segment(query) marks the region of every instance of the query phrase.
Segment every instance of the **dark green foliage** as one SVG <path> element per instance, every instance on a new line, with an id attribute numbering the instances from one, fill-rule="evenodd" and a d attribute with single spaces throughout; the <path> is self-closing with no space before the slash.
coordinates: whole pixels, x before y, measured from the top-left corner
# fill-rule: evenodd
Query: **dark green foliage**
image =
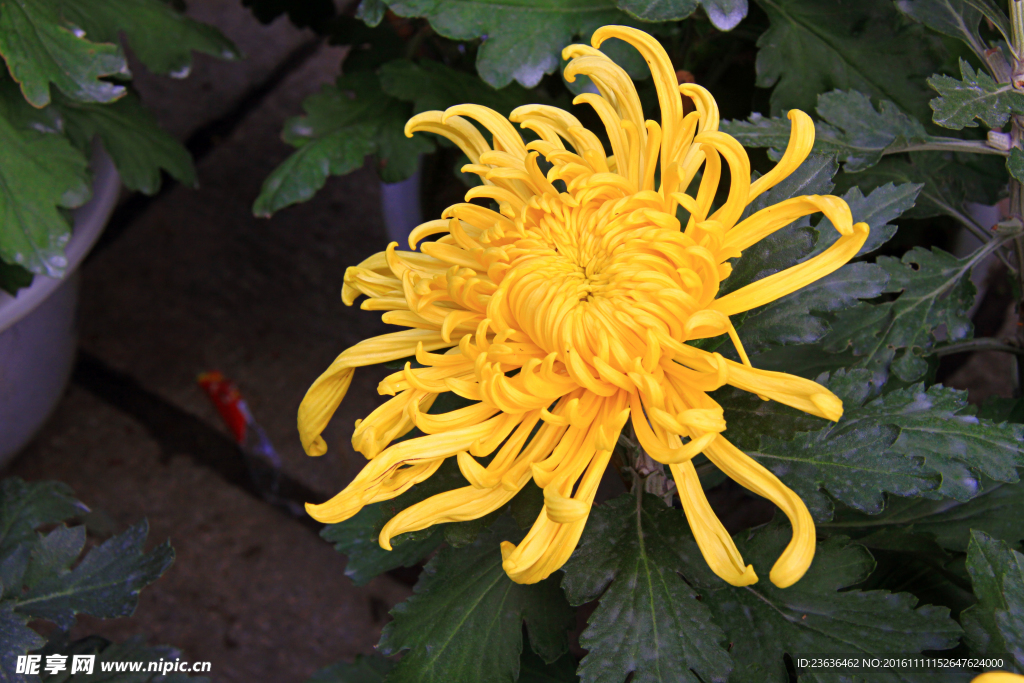
<path id="1" fill-rule="evenodd" d="M 960 61 L 962 80 L 942 75 L 934 75 L 927 81 L 941 96 L 929 102 L 934 112 L 933 121 L 944 127 L 958 130 L 967 127 L 977 126 L 975 119 L 981 119 L 989 128 L 999 128 L 1007 122 L 1011 114 L 1024 114 L 1024 94 L 1014 90 L 1007 84 L 999 84 L 983 71 L 977 71 L 965 60 Z"/>
<path id="2" fill-rule="evenodd" d="M 757 74 L 759 87 L 774 87 L 771 97 L 771 114 L 778 115 L 791 107 L 811 111 L 818 94 L 837 89 L 856 89 L 881 99 L 893 101 L 900 109 L 916 115 L 923 115 L 927 110 L 928 91 L 922 79 L 934 71 L 937 64 L 934 41 L 919 27 L 902 25 L 893 4 L 884 0 L 865 0 L 854 3 L 823 3 L 816 0 L 757 0 L 772 22 L 770 28 L 758 39 Z"/>
<path id="3" fill-rule="evenodd" d="M 846 508 L 838 510 L 833 521 L 820 524 L 819 529 L 850 535 L 869 547 L 880 547 L 899 550 L 919 541 L 933 542 L 946 550 L 966 553 L 972 529 L 978 529 L 997 539 L 1005 541 L 1016 547 L 1024 538 L 1024 530 L 1019 522 L 1024 514 L 1024 487 L 1018 483 L 986 481 L 974 497 L 964 502 L 949 498 L 936 499 L 887 497 L 884 510 L 879 514 L 870 515 Z"/>
<path id="4" fill-rule="evenodd" d="M 518 541 L 522 535 L 510 518 L 503 518 L 472 545 L 461 549 L 444 548 L 427 564 L 411 598 L 391 611 L 394 620 L 385 627 L 378 649 L 389 656 L 405 651 L 403 658 L 386 679 L 391 682 L 424 681 L 451 683 L 487 681 L 515 681 L 519 673 L 521 652 L 526 646 L 523 642 L 522 625 L 525 620 L 531 648 L 545 661 L 553 663 L 567 651 L 567 630 L 573 626 L 572 614 L 554 577 L 533 585 L 514 584 L 504 572 L 499 544 L 503 541 Z"/>
<path id="5" fill-rule="evenodd" d="M 974 299 L 976 290 L 969 278 L 972 269 L 984 255 L 981 251 L 971 256 L 959 259 L 937 248 L 930 250 L 918 247 L 906 253 L 901 259 L 882 257 L 876 261 L 888 276 L 888 282 L 883 292 L 900 294 L 895 300 L 877 304 L 862 303 L 839 314 L 832 323 L 832 332 L 823 340 L 827 351 L 838 352 L 851 348 L 857 359 L 855 367 L 870 369 L 880 382 L 891 372 L 906 383 L 921 379 L 927 370 L 927 363 L 922 357 L 936 345 L 936 330 L 944 325 L 948 341 L 957 341 L 969 338 L 973 333 L 973 326 L 966 313 Z"/>
<path id="6" fill-rule="evenodd" d="M 14 477 L 0 482 L 0 636 L 0 681 L 22 681 L 12 673 L 17 656 L 42 647 L 46 641 L 26 625 L 32 619 L 43 619 L 53 622 L 64 632 L 71 628 L 79 612 L 102 618 L 128 616 L 134 611 L 140 590 L 154 581 L 168 569 L 174 558 L 174 552 L 167 542 L 147 553 L 143 551 L 149 525 L 144 521 L 82 554 L 86 539 L 85 526 L 69 527 L 61 523 L 85 513 L 88 509 L 76 500 L 68 487 L 55 482 L 27 483 Z M 58 524 L 49 533 L 36 533 L 37 527 Z M 113 653 L 116 657 L 126 655 L 125 645 Z M 166 653 L 154 651 L 153 659 Z M 132 648 L 144 647 L 138 642 Z"/>
<path id="7" fill-rule="evenodd" d="M 99 137 L 114 162 L 126 188 L 153 195 L 161 186 L 161 169 L 165 170 L 179 182 L 192 186 L 196 183 L 195 170 L 190 155 L 183 145 L 159 127 L 154 117 L 132 93 L 116 102 L 106 105 L 76 102 L 63 97 L 58 98 L 56 107 L 63 118 L 68 136 L 77 147 L 87 153 L 93 137 Z"/>
<path id="8" fill-rule="evenodd" d="M 804 577 L 793 586 L 781 590 L 767 581 L 767 572 L 788 541 L 791 533 L 786 524 L 775 523 L 736 537 L 737 545 L 746 562 L 753 564 L 763 578 L 754 585 L 743 588 L 728 587 L 716 577 L 708 580 L 717 589 L 703 592 L 704 600 L 729 638 L 735 668 L 730 681 L 738 683 L 785 683 L 790 681 L 783 654 L 852 654 L 911 653 L 949 648 L 956 644 L 962 631 L 945 607 L 919 606 L 917 599 L 906 593 L 891 594 L 885 591 L 842 590 L 864 581 L 875 567 L 869 551 L 841 536 L 819 543 L 812 566 Z M 929 681 L 929 673 L 908 680 L 888 671 L 872 671 L 871 683 L 906 680 Z"/>
<path id="9" fill-rule="evenodd" d="M 529 88 L 537 85 L 545 74 L 552 74 L 561 65 L 560 50 L 579 36 L 588 36 L 597 28 L 605 25 L 635 23 L 629 16 L 618 10 L 614 0 L 597 0 L 583 4 L 562 0 L 557 0 L 528 7 L 487 0 L 388 0 L 389 8 L 401 17 L 425 17 L 440 35 L 455 40 L 469 41 L 481 39 L 482 43 L 477 53 L 477 72 L 485 82 L 495 87 L 504 87 L 514 80 Z"/>
<path id="10" fill-rule="evenodd" d="M 50 103 L 50 83 L 73 99 L 89 102 L 110 102 L 124 95 L 124 87 L 102 79 L 107 76 L 128 74 L 128 67 L 121 49 L 114 44 L 91 42 L 62 17 L 60 5 L 56 0 L 11 0 L 4 3 L 0 17 L 0 51 L 12 76 L 21 86 L 25 99 L 38 108 Z"/>
<path id="11" fill-rule="evenodd" d="M 1024 557 L 1005 543 L 989 538 L 986 534 L 976 531 L 972 533 L 967 558 L 967 568 L 970 574 L 978 604 L 965 611 L 962 616 L 966 642 L 974 656 L 997 654 L 1009 656 L 1005 670 L 1024 672 Z"/>
<path id="12" fill-rule="evenodd" d="M 59 209 L 77 207 L 89 199 L 91 191 L 85 156 L 57 131 L 43 130 L 36 124 L 34 110 L 19 98 L 11 98 L 11 84 L 0 81 L 3 103 L 0 107 L 0 146 L 4 151 L 0 164 L 0 214 L 4 217 L 0 224 L 0 256 L 6 263 L 18 265 L 33 273 L 60 277 L 67 264 L 63 251 L 70 234 L 70 225 Z"/>
<path id="13" fill-rule="evenodd" d="M 900 496 L 949 496 L 964 503 L 981 490 L 980 475 L 1006 482 L 1017 482 L 1015 467 L 1024 465 L 1024 427 L 1007 423 L 999 424 L 977 418 L 967 403 L 965 393 L 935 385 L 927 389 L 921 384 L 893 391 L 872 399 L 872 374 L 864 370 L 835 373 L 827 386 L 843 400 L 845 413 L 840 421 L 815 431 L 799 432 L 807 422 L 787 409 L 776 410 L 766 407 L 779 432 L 797 433 L 787 440 L 764 434 L 756 451 L 752 443 L 756 436 L 740 428 L 738 442 L 801 496 L 817 519 L 824 521 L 831 517 L 831 501 L 818 490 L 827 490 L 831 497 L 864 512 L 873 514 L 882 511 L 885 491 Z M 726 418 L 730 422 L 730 405 L 725 402 Z"/>
<path id="14" fill-rule="evenodd" d="M 580 639 L 581 646 L 590 651 L 580 664 L 579 673 L 583 683 L 620 683 L 632 672 L 636 683 L 665 682 L 727 681 L 732 665 L 723 645 L 726 638 L 695 591 L 678 575 L 688 567 L 679 552 L 691 535 L 682 512 L 666 508 L 661 500 L 651 494 L 640 499 L 627 494 L 593 510 L 577 549 L 564 568 L 563 588 L 574 606 L 601 599 Z"/>
<path id="15" fill-rule="evenodd" d="M 192 50 L 225 59 L 238 59 L 242 56 L 237 47 L 214 27 L 194 21 L 161 0 L 53 0 L 66 21 L 85 32 L 86 37 L 93 42 L 117 44 L 123 34 L 137 59 L 151 72 L 179 77 L 186 75 L 191 68 Z"/>
<path id="16" fill-rule="evenodd" d="M 928 134 L 920 122 L 904 113 L 889 100 L 881 100 L 877 110 L 868 96 L 855 90 L 846 91 L 836 90 L 818 96 L 815 110 L 820 118 L 815 127 L 815 152 L 835 154 L 839 160 L 845 162 L 844 171 L 856 172 L 877 164 L 883 155 L 903 151 L 914 146 L 943 139 Z M 769 147 L 774 158 L 780 157 L 790 138 L 791 122 L 785 117 L 766 118 L 756 113 L 747 121 L 725 121 L 720 128 L 732 135 L 746 147 Z"/>

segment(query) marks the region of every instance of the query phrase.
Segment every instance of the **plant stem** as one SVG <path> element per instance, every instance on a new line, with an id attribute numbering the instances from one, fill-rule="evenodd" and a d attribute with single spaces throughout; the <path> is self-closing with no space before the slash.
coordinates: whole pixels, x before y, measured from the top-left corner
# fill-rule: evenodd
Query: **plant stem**
<path id="1" fill-rule="evenodd" d="M 948 151 L 1008 156 L 1010 152 L 1002 150 L 980 141 L 972 141 L 950 138 L 948 139 L 938 139 L 926 143 L 912 144 L 902 147 L 894 147 L 891 151 L 887 149 L 883 151 L 883 154 L 923 151 Z"/>
<path id="2" fill-rule="evenodd" d="M 999 351 L 1017 355 L 1024 355 L 1024 348 L 1017 346 L 1004 343 L 992 338 L 978 338 L 941 347 L 934 350 L 933 354 L 937 356 L 942 356 L 977 351 Z"/>
<path id="3" fill-rule="evenodd" d="M 1024 89 L 1024 36 L 1024 0 L 1009 0 L 1011 27 L 1011 49 L 1014 56 L 1012 68 L 1011 86 L 1020 93 Z M 1009 184 L 1010 215 L 1021 218 L 1024 205 L 1024 189 L 1019 181 L 1011 176 Z M 1014 240 L 1017 259 L 1017 272 L 1018 292 L 1024 292 L 1024 236 L 1018 235 Z M 1024 119 L 1018 115 L 1014 115 L 1011 120 L 1011 139 L 1013 147 L 1021 147 L 1024 136 Z M 1014 395 L 1020 397 L 1024 388 L 1024 363 L 1018 358 L 1016 364 L 1016 383 Z M 1024 347 L 1024 311 L 1019 300 L 1017 310 L 1018 317 L 1017 336 L 1017 345 Z"/>

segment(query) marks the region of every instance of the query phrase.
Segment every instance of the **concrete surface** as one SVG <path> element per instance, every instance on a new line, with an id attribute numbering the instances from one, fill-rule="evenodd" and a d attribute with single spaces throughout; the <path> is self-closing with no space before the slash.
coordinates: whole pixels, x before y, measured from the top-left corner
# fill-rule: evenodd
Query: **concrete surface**
<path id="1" fill-rule="evenodd" d="M 226 435 L 221 420 L 194 382 L 198 372 L 217 368 L 236 381 L 285 462 L 286 474 L 325 496 L 338 491 L 365 461 L 346 444 L 354 420 L 373 409 L 380 373 L 360 372 L 330 435 L 331 454 L 316 460 L 303 455 L 295 431 L 296 408 L 308 385 L 348 345 L 383 328 L 378 316 L 342 306 L 339 295 L 344 269 L 386 245 L 379 209 L 377 178 L 368 169 L 333 181 L 312 201 L 267 220 L 252 218 L 251 207 L 263 180 L 292 150 L 278 138 L 284 120 L 301 112 L 301 100 L 337 76 L 342 50 L 309 44 L 315 37 L 281 20 L 264 28 L 235 0 L 206 0 L 189 4 L 193 16 L 217 25 L 249 55 L 245 62 L 225 63 L 197 54 L 191 78 L 180 81 L 149 76 L 136 64 L 137 86 L 162 123 L 181 139 L 231 112 L 274 76 L 277 83 L 226 139 L 218 139 L 198 165 L 200 190 L 176 187 L 149 204 L 114 241 L 85 265 L 80 316 L 81 348 L 103 364 L 137 381 L 140 387 Z M 146 516 L 150 520 L 152 545 L 170 537 L 178 559 L 163 579 L 144 591 L 134 617 L 109 621 L 82 618 L 74 635 L 97 633 L 117 640 L 136 633 L 182 648 L 189 660 L 211 660 L 213 681 L 298 683 L 322 666 L 372 651 L 391 607 L 410 593 L 408 586 L 385 576 L 360 589 L 343 576 L 345 560 L 309 528 L 228 482 L 203 463 L 188 439 L 165 438 L 74 383 L 46 428 L 7 473 L 27 478 L 65 480 L 85 503 L 110 515 L 120 530 Z M 297 67 L 282 78 L 281 65 Z"/>

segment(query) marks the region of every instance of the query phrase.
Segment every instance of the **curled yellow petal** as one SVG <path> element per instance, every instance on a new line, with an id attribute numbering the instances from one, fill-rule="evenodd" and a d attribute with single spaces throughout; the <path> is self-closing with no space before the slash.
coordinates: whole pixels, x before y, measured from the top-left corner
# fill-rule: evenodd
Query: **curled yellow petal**
<path id="1" fill-rule="evenodd" d="M 773 567 L 769 578 L 777 587 L 786 588 L 795 583 L 805 574 L 813 559 L 816 541 L 816 534 L 813 519 L 802 500 L 773 474 L 733 445 L 724 438 L 718 438 L 705 451 L 706 456 L 730 478 L 751 491 L 769 500 L 782 510 L 789 519 L 793 532 L 791 540 Z"/>
<path id="2" fill-rule="evenodd" d="M 699 548 L 708 564 L 717 575 L 728 583 L 735 586 L 746 586 L 757 582 L 757 576 L 752 566 L 745 564 L 731 537 L 708 503 L 696 471 L 690 460 L 679 464 L 672 464 L 670 467 L 678 488 L 684 511 Z"/>
<path id="3" fill-rule="evenodd" d="M 408 358 L 404 368 L 385 377 L 377 391 L 392 397 L 356 424 L 351 445 L 369 461 L 342 492 L 308 512 L 327 524 L 346 520 L 368 504 L 397 497 L 422 482 L 453 456 L 469 486 L 435 495 L 402 511 L 386 524 L 379 542 L 388 549 L 394 536 L 438 524 L 476 519 L 501 508 L 532 479 L 543 490 L 544 507 L 523 541 L 501 545 L 503 568 L 515 582 L 539 582 L 560 568 L 576 547 L 623 425 L 631 420 L 638 445 L 656 462 L 669 465 L 697 543 L 714 572 L 736 586 L 757 581 L 705 498 L 691 460 L 702 451 L 734 480 L 777 503 L 793 523 L 794 537 L 770 574 L 776 585 L 789 586 L 805 572 L 814 553 L 814 530 L 804 504 L 769 472 L 729 443 L 723 411 L 707 393 L 728 384 L 833 421 L 842 417 L 842 401 L 828 390 L 804 378 L 754 368 L 730 316 L 769 303 L 831 273 L 856 255 L 867 236 L 867 225 L 853 223 L 849 206 L 839 197 L 794 197 L 741 219 L 751 202 L 797 169 L 813 147 L 814 125 L 803 112 L 790 111 L 791 139 L 778 165 L 751 184 L 748 154 L 737 140 L 719 130 L 719 109 L 711 93 L 697 84 L 679 84 L 670 58 L 657 40 L 636 28 L 609 25 L 594 32 L 592 44 L 566 47 L 566 79 L 588 76 L 598 89 L 575 99 L 598 114 L 607 143 L 573 114 L 546 104 L 517 107 L 508 118 L 474 102 L 416 115 L 406 125 L 407 136 L 422 132 L 445 136 L 469 157 L 463 170 L 481 179 L 465 198 L 411 232 L 408 252 L 393 244 L 344 272 L 343 303 L 379 312 L 384 323 L 410 329 L 362 341 L 341 354 L 309 390 L 299 409 L 300 438 L 308 454 L 324 453 L 323 431 L 350 386 L 354 367 Z M 834 245 L 812 259 L 716 299 L 741 252 L 801 216 L 823 212 L 840 235 Z M 609 37 L 630 42 L 651 66 L 660 112 L 645 112 L 627 73 L 599 49 Z M 691 341 L 728 334 L 742 362 L 699 350 Z M 472 403 L 441 413 L 428 412 L 446 392 Z M 536 135 L 526 145 L 514 123 Z M 395 442 L 416 427 L 425 435 Z M 695 110 L 684 116 L 683 97 L 691 101 Z"/>

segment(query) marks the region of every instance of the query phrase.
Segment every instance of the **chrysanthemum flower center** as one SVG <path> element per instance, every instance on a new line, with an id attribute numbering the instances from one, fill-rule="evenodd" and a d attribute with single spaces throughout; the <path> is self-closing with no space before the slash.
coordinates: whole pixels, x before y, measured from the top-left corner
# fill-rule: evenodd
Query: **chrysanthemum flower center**
<path id="1" fill-rule="evenodd" d="M 556 353 L 559 361 L 569 364 L 569 351 L 574 351 L 591 367 L 596 357 L 620 373 L 631 372 L 637 359 L 647 356 L 650 338 L 681 333 L 683 323 L 703 298 L 708 267 L 712 268 L 709 299 L 717 289 L 717 267 L 699 252 L 705 251 L 681 234 L 678 220 L 658 209 L 645 206 L 633 196 L 585 202 L 547 195 L 543 206 L 529 207 L 523 221 L 522 237 L 506 248 L 511 264 L 501 284 L 515 320 L 508 323 L 527 334 L 531 341 L 547 353 Z"/>

